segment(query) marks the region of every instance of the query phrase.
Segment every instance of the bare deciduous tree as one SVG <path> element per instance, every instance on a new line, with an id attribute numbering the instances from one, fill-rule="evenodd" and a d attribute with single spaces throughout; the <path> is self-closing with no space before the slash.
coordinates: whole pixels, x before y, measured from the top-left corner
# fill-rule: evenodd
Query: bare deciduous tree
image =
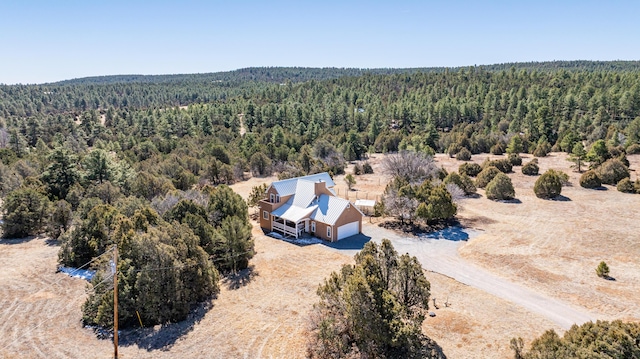
<path id="1" fill-rule="evenodd" d="M 382 165 L 384 173 L 389 175 L 395 178 L 398 177 L 406 179 L 410 183 L 418 183 L 430 178 L 436 178 L 439 170 L 432 156 L 421 153 L 410 151 L 402 151 L 398 153 L 389 155 L 383 160 Z"/>

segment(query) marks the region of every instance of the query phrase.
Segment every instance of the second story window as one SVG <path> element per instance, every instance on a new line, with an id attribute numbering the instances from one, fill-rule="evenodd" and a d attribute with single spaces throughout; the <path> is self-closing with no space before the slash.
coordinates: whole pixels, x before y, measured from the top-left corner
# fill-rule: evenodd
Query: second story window
<path id="1" fill-rule="evenodd" d="M 276 195 L 272 193 L 270 195 L 270 201 L 271 203 L 275 203 L 275 197 Z"/>

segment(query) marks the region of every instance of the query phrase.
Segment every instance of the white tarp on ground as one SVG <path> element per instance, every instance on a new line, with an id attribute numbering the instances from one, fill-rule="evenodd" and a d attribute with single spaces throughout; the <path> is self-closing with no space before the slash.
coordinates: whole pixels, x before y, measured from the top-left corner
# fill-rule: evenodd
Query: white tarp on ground
<path id="1" fill-rule="evenodd" d="M 83 269 L 79 269 L 70 267 L 60 267 L 57 269 L 61 272 L 73 277 L 84 279 L 88 281 L 91 281 L 96 272 L 92 270 Z"/>
<path id="2" fill-rule="evenodd" d="M 358 199 L 357 201 L 356 199 L 355 205 L 358 207 L 374 207 L 375 205 L 375 200 Z"/>

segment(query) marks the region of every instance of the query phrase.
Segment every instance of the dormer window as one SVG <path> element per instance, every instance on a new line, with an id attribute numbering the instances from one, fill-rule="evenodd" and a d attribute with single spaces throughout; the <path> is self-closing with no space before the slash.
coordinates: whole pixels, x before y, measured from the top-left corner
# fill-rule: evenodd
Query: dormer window
<path id="1" fill-rule="evenodd" d="M 277 193 L 275 196 L 275 201 L 276 203 L 280 203 L 280 197 Z"/>
<path id="2" fill-rule="evenodd" d="M 270 201 L 271 203 L 275 203 L 275 194 L 271 193 L 270 196 Z"/>

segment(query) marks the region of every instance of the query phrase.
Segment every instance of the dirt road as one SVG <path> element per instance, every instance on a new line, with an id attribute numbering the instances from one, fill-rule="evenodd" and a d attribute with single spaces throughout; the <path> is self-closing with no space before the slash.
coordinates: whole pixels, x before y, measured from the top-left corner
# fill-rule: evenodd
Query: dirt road
<path id="1" fill-rule="evenodd" d="M 519 285 L 497 276 L 480 267 L 468 262 L 459 256 L 458 248 L 466 242 L 441 239 L 408 237 L 366 222 L 363 226 L 363 233 L 374 241 L 379 243 L 383 237 L 391 240 L 396 250 L 401 254 L 407 253 L 417 257 L 426 270 L 432 271 L 452 278 L 459 282 L 479 289 L 496 296 L 514 303 L 532 312 L 537 313 L 566 329 L 570 328 L 574 323 L 578 324 L 597 319 L 596 315 L 583 308 L 576 307 L 537 292 L 533 289 Z M 354 254 L 357 250 L 355 249 L 344 249 L 340 251 Z"/>

